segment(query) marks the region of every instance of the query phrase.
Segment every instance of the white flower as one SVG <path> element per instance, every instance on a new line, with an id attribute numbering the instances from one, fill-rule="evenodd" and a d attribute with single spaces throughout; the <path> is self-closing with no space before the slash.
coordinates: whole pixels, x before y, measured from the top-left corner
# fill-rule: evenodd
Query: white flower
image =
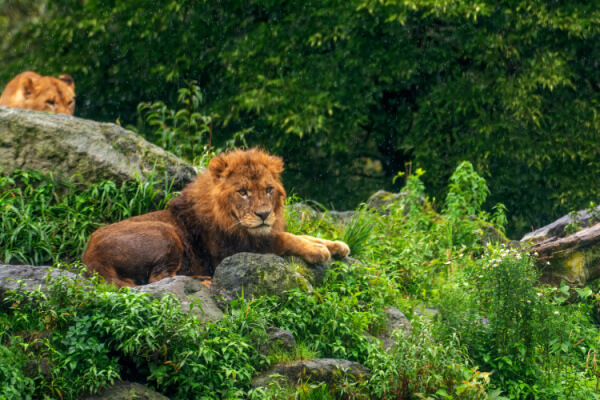
<path id="1" fill-rule="evenodd" d="M 537 296 L 541 296 L 543 295 L 539 292 L 538 291 Z"/>
<path id="2" fill-rule="evenodd" d="M 557 315 L 560 313 L 558 311 L 554 311 L 554 314 Z"/>
<path id="3" fill-rule="evenodd" d="M 479 278 L 483 278 L 483 275 L 479 275 Z"/>

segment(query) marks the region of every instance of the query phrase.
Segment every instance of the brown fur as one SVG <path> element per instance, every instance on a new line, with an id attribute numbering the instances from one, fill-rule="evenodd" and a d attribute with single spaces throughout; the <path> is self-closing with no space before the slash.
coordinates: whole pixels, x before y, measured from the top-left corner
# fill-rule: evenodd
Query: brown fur
<path id="1" fill-rule="evenodd" d="M 18 75 L 9 82 L 0 97 L 0 106 L 26 109 L 73 115 L 75 106 L 75 87 L 73 79 L 68 75 L 62 75 L 58 78 L 46 76 L 41 76 L 31 71 L 27 71 Z"/>
<path id="2" fill-rule="evenodd" d="M 203 277 L 212 276 L 215 269 L 225 257 L 241 252 L 274 253 L 281 256 L 295 255 L 310 263 L 325 262 L 332 256 L 346 256 L 349 252 L 348 246 L 343 242 L 318 239 L 307 236 L 298 236 L 284 232 L 283 208 L 285 197 L 285 191 L 280 181 L 280 175 L 283 170 L 283 159 L 255 149 L 245 151 L 239 150 L 221 155 L 210 161 L 208 171 L 200 175 L 182 191 L 181 195 L 171 201 L 167 210 L 159 211 L 135 217 L 98 229 L 92 236 L 82 258 L 89 272 L 97 272 L 108 281 L 120 286 L 132 286 L 150 283 L 176 274 Z"/>

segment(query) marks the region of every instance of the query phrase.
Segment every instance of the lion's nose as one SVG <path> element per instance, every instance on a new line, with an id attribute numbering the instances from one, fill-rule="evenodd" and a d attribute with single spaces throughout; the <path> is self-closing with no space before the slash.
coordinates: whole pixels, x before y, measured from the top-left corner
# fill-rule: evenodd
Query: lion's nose
<path id="1" fill-rule="evenodd" d="M 267 219 L 267 217 L 271 214 L 271 210 L 257 210 L 259 211 L 255 211 L 255 214 L 260 217 L 263 221 Z"/>

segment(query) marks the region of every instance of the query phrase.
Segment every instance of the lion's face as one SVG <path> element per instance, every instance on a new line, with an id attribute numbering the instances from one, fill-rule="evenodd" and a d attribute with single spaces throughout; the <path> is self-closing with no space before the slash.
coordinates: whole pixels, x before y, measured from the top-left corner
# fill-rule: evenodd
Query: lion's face
<path id="1" fill-rule="evenodd" d="M 46 111 L 54 113 L 60 113 L 73 115 L 75 106 L 75 96 L 73 80 L 68 76 L 64 75 L 57 79 L 52 77 L 43 77 L 29 87 L 25 95 L 25 108 L 40 111 Z"/>
<path id="2" fill-rule="evenodd" d="M 282 218 L 285 191 L 279 179 L 283 163 L 281 159 L 256 150 L 244 152 L 235 152 L 220 156 L 212 160 L 209 166 L 215 185 L 213 194 L 225 229 L 232 231 L 244 232 L 251 236 L 262 236 L 269 235 L 274 229 L 280 229 L 283 223 Z"/>
<path id="3" fill-rule="evenodd" d="M 7 86 L 0 98 L 0 105 L 16 108 L 20 108 L 41 111 L 46 111 L 58 114 L 61 113 L 69 115 L 73 115 L 75 106 L 75 88 L 73 80 L 69 75 L 62 75 L 58 78 L 46 76 L 41 76 L 32 72 L 25 72 L 14 78 Z"/>

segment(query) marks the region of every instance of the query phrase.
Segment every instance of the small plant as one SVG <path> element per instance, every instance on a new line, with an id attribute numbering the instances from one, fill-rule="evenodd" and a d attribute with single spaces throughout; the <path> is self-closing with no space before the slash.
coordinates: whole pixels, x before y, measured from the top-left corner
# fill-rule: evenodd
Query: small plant
<path id="1" fill-rule="evenodd" d="M 371 246 L 373 229 L 377 218 L 365 205 L 361 205 L 355 212 L 352 218 L 344 227 L 342 239 L 351 249 L 351 255 L 354 257 L 362 256 Z"/>
<path id="2" fill-rule="evenodd" d="M 319 352 L 313 350 L 307 343 L 301 342 L 291 351 L 285 350 L 278 346 L 277 346 L 271 350 L 269 357 L 271 364 L 290 364 L 296 361 L 302 360 L 303 361 L 308 361 L 320 357 Z"/>
<path id="3" fill-rule="evenodd" d="M 171 110 L 164 102 L 140 103 L 138 107 L 138 111 L 149 125 L 155 128 L 146 138 L 159 145 L 165 149 L 191 162 L 195 165 L 205 165 L 213 155 L 213 125 L 216 115 L 204 115 L 199 108 L 203 102 L 203 96 L 200 88 L 193 80 L 187 88 L 179 89 L 177 101 L 181 108 L 177 110 Z"/>

